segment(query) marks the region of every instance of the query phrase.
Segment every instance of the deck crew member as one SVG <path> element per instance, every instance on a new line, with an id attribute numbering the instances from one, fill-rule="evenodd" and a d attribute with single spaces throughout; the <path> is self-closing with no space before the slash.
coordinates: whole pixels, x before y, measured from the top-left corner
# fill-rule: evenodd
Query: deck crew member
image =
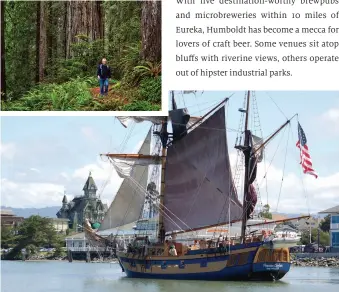
<path id="1" fill-rule="evenodd" d="M 170 255 L 173 256 L 177 256 L 177 252 L 174 245 L 171 245 L 169 252 Z"/>
<path id="2" fill-rule="evenodd" d="M 200 250 L 201 249 L 206 249 L 207 246 L 206 241 L 207 240 L 203 239 L 199 241 Z"/>

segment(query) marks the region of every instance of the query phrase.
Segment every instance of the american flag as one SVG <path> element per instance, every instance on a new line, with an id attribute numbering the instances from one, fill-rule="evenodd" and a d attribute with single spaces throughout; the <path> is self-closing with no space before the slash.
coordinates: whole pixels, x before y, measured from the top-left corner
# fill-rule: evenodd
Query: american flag
<path id="1" fill-rule="evenodd" d="M 309 174 L 315 176 L 316 179 L 318 176 L 316 172 L 314 170 L 312 166 L 312 161 L 309 153 L 309 149 L 308 149 L 306 136 L 299 122 L 298 124 L 298 136 L 299 140 L 297 141 L 296 145 L 300 150 L 300 155 L 301 161 L 300 163 L 302 167 L 305 174 Z"/>

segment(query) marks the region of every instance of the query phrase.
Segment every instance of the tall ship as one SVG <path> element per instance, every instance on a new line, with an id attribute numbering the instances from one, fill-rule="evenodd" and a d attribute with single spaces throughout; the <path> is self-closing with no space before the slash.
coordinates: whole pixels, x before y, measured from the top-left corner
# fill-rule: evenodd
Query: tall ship
<path id="1" fill-rule="evenodd" d="M 188 280 L 278 280 L 284 277 L 290 268 L 289 239 L 276 239 L 269 230 L 262 227 L 271 224 L 262 218 L 256 218 L 254 212 L 258 200 L 256 179 L 258 164 L 262 161 L 266 147 L 296 116 L 286 120 L 278 129 L 265 139 L 254 135 L 250 128 L 250 118 L 251 102 L 255 102 L 249 90 L 245 95 L 243 108 L 239 109 L 241 117 L 235 148 L 243 165 L 243 169 L 231 169 L 227 138 L 226 109 L 229 98 L 223 100 L 201 117 L 190 116 L 186 108 L 178 108 L 173 91 L 171 99 L 172 109 L 166 117 L 117 117 L 123 126 L 128 127 L 130 120 L 139 123 L 151 124 L 149 131 L 137 154 L 117 154 L 109 153 L 101 155 L 110 161 L 118 173 L 124 180 L 98 230 L 93 230 L 89 225 L 85 230 L 87 238 L 105 245 L 109 243 L 115 247 L 119 264 L 128 277 L 137 278 Z M 299 149 L 303 139 L 302 130 L 299 124 Z M 126 235 L 126 226 L 134 232 Z M 241 180 L 241 187 L 236 185 Z M 121 240 L 128 236 L 129 240 Z"/>

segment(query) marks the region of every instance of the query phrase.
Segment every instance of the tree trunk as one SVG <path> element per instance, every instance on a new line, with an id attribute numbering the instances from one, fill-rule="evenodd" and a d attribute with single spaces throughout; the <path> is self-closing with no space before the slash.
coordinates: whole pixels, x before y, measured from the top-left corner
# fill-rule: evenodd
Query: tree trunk
<path id="1" fill-rule="evenodd" d="M 69 58 L 70 56 L 70 52 L 72 36 L 71 32 L 72 22 L 72 6 L 75 5 L 75 4 L 70 1 L 67 2 L 66 17 L 65 31 L 66 45 L 66 58 Z"/>
<path id="2" fill-rule="evenodd" d="M 53 6 L 53 2 L 48 2 L 47 5 L 48 5 L 47 12 L 47 19 L 48 27 L 46 31 L 47 31 L 47 56 L 48 54 L 47 61 L 47 67 L 53 58 L 54 54 L 55 42 L 55 34 L 56 21 L 57 17 L 53 17 L 53 15 L 57 14 L 54 11 Z"/>
<path id="3" fill-rule="evenodd" d="M 141 22 L 142 36 L 142 56 L 144 60 L 152 62 L 161 62 L 161 1 L 151 0 L 149 1 L 143 1 L 142 4 Z"/>
<path id="4" fill-rule="evenodd" d="M 45 76 L 46 65 L 47 61 L 47 12 L 46 14 L 47 3 L 44 1 L 40 1 L 40 31 L 39 52 L 40 56 L 39 61 L 39 82 L 42 82 Z"/>
<path id="5" fill-rule="evenodd" d="M 40 2 L 36 2 L 37 7 L 36 20 L 36 71 L 35 80 L 37 84 L 39 81 L 39 72 L 40 56 L 39 52 L 40 34 L 40 11 L 41 7 L 40 6 Z"/>
<path id="6" fill-rule="evenodd" d="M 67 37 L 68 13 L 68 2 L 65 2 L 64 5 L 64 9 L 65 13 L 64 14 L 64 18 L 62 22 L 61 20 L 60 27 L 62 28 L 63 32 L 62 38 L 63 42 L 63 54 L 64 58 L 67 58 Z"/>
<path id="7" fill-rule="evenodd" d="M 5 15 L 5 1 L 1 1 L 1 82 L 0 86 L 1 100 L 6 100 L 6 86 L 5 57 L 5 19 L 4 21 Z"/>
<path id="8" fill-rule="evenodd" d="M 66 56 L 67 58 L 71 57 L 71 44 L 79 41 L 87 37 L 89 41 L 97 40 L 98 39 L 102 39 L 104 35 L 104 27 L 102 5 L 102 1 L 67 1 L 67 19 L 66 42 Z"/>
<path id="9" fill-rule="evenodd" d="M 37 70 L 36 81 L 38 82 L 42 82 L 45 76 L 46 65 L 47 61 L 47 15 L 46 11 L 47 5 L 44 1 L 41 1 L 37 2 L 37 36 L 36 40 L 37 52 L 36 56 L 37 60 Z"/>

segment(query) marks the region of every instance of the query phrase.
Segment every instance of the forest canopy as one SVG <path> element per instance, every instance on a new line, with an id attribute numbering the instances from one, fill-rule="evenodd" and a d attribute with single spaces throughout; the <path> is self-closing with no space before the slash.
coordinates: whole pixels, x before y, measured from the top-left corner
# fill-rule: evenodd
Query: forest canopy
<path id="1" fill-rule="evenodd" d="M 1 1 L 1 21 L 2 63 L 1 90 L 2 110 L 160 110 L 161 96 L 161 1 L 150 1 Z M 99 63 L 102 58 L 106 58 L 112 74 L 108 96 L 99 97 L 97 72 Z"/>

